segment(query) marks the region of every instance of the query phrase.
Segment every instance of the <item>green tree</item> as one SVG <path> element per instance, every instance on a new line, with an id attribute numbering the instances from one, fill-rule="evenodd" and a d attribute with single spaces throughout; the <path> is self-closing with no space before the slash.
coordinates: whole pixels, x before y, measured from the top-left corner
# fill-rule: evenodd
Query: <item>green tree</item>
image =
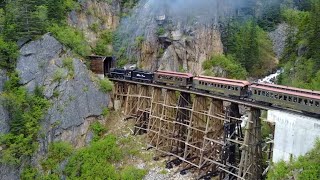
<path id="1" fill-rule="evenodd" d="M 312 0 L 311 9 L 311 18 L 312 20 L 310 26 L 310 30 L 311 34 L 309 37 L 309 44 L 308 57 L 313 59 L 315 62 L 315 70 L 318 70 L 320 67 L 320 24 L 320 0 Z"/>

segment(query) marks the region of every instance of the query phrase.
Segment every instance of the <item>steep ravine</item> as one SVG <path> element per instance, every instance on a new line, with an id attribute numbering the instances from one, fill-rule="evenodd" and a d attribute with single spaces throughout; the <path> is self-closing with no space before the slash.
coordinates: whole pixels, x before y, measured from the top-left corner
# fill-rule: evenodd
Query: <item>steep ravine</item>
<path id="1" fill-rule="evenodd" d="M 48 150 L 48 146 L 51 142 L 60 141 L 70 142 L 74 147 L 81 147 L 89 143 L 93 137 L 89 127 L 91 123 L 100 119 L 103 109 L 108 106 L 109 99 L 109 95 L 99 91 L 99 87 L 93 82 L 94 77 L 81 60 L 73 56 L 72 53 L 53 37 L 49 33 L 37 40 L 30 42 L 21 48 L 16 70 L 19 74 L 21 80 L 21 84 L 25 86 L 28 91 L 32 92 L 36 86 L 44 87 L 44 96 L 51 101 L 51 105 L 41 125 L 41 130 L 39 138 L 39 148 L 35 155 L 31 160 L 31 164 L 37 166 Z M 12 168 L 2 164 L 0 167 L 0 179 L 19 179 L 19 168 L 15 167 Z M 10 120 L 6 116 L 5 108 L 0 107 L 1 133 L 5 132 L 9 129 L 3 127 L 7 127 Z M 72 61 L 72 67 L 67 67 L 64 62 L 68 59 Z M 1 75 L 0 87 L 6 76 Z"/>

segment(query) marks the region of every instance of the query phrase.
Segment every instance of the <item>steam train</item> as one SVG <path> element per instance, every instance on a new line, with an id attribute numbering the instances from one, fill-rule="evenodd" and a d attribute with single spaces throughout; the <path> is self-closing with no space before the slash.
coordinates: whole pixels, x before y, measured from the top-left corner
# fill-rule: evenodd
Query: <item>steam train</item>
<path id="1" fill-rule="evenodd" d="M 251 83 L 247 81 L 230 79 L 217 77 L 201 76 L 194 76 L 189 73 L 185 73 L 166 71 L 162 71 L 150 72 L 138 70 L 129 70 L 117 68 L 112 68 L 108 74 L 109 78 L 130 80 L 135 81 L 148 83 L 152 83 L 185 88 L 213 94 L 221 95 L 234 98 L 248 100 L 265 104 L 272 106 L 276 106 L 298 110 L 299 110 L 305 113 L 320 115 L 320 92 L 284 86 L 262 83 Z"/>

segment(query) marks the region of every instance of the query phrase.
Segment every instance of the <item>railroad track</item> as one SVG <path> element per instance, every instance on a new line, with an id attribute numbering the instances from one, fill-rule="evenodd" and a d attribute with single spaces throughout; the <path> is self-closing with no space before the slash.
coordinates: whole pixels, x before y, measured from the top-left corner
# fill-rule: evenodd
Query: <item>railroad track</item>
<path id="1" fill-rule="evenodd" d="M 306 116 L 319 118 L 319 117 L 308 114 L 306 114 L 302 112 L 297 110 L 280 107 L 264 105 L 260 103 L 245 100 L 241 99 L 237 99 L 230 97 L 223 96 L 199 91 L 198 90 L 186 89 L 180 87 L 163 85 L 158 84 L 141 82 L 123 79 L 119 79 L 109 78 L 111 81 L 124 82 L 133 84 L 137 84 L 146 86 L 150 86 L 160 88 L 188 93 L 203 96 L 220 100 L 238 104 L 263 110 L 277 110 L 296 114 L 297 115 L 302 115 Z"/>

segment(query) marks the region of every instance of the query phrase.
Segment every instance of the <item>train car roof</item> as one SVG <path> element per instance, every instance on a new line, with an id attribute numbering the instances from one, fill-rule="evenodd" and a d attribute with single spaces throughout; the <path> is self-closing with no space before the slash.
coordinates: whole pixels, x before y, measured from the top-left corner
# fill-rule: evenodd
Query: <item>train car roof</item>
<path id="1" fill-rule="evenodd" d="M 195 77 L 194 80 L 200 80 L 206 82 L 210 82 L 214 83 L 223 84 L 234 86 L 243 87 L 247 86 L 248 84 L 236 82 L 222 80 L 211 78 L 207 78 Z"/>
<path id="2" fill-rule="evenodd" d="M 178 76 L 177 77 L 181 76 L 190 78 L 194 76 L 190 73 L 182 73 L 180 72 L 166 71 L 159 70 L 154 73 L 164 75 Z"/>
<path id="3" fill-rule="evenodd" d="M 250 87 L 257 88 L 272 91 L 289 94 L 297 96 L 300 96 L 315 99 L 320 100 L 320 92 L 318 91 L 309 90 L 297 88 L 290 87 L 286 86 L 278 85 L 263 83 L 253 83 Z"/>
<path id="4" fill-rule="evenodd" d="M 242 80 L 238 80 L 225 78 L 216 77 L 206 76 L 202 76 L 200 75 L 194 78 L 197 78 L 195 79 L 208 81 L 214 82 L 226 84 L 235 85 L 243 87 L 249 85 L 250 83 L 250 82 Z"/>

